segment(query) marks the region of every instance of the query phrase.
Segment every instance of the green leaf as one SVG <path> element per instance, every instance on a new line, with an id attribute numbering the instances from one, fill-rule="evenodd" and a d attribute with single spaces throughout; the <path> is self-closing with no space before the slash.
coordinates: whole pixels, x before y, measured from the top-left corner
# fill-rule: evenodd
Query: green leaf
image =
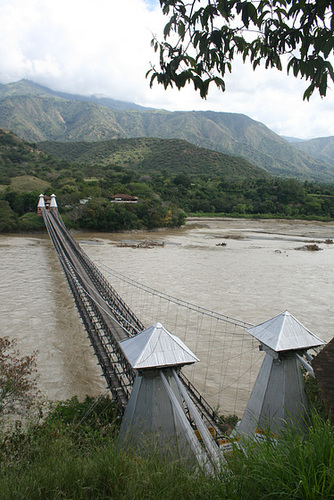
<path id="1" fill-rule="evenodd" d="M 179 21 L 178 26 L 178 32 L 179 36 L 183 39 L 185 34 L 185 24 L 181 21 Z"/>
<path id="2" fill-rule="evenodd" d="M 282 71 L 282 56 L 294 54 L 287 64 L 287 69 L 295 77 L 300 76 L 310 81 L 310 86 L 306 89 L 304 98 L 308 98 L 316 88 L 322 96 L 326 94 L 327 80 L 323 75 L 330 75 L 329 70 L 326 65 L 334 49 L 334 31 L 333 0 L 261 0 L 257 2 L 242 0 L 193 0 L 188 3 L 183 0 L 160 0 L 164 14 L 169 17 L 163 32 L 165 39 L 169 38 L 173 41 L 168 45 L 159 45 L 158 41 L 151 42 L 155 51 L 160 50 L 161 75 L 154 77 L 165 86 L 174 83 L 180 85 L 180 77 L 176 72 L 182 62 L 196 70 L 197 76 L 207 76 L 211 82 L 213 72 L 222 78 L 230 68 L 236 53 L 241 54 L 245 63 L 249 59 L 255 70 L 263 61 L 266 68 L 274 67 Z M 205 83 L 194 80 L 195 87 L 205 98 L 209 84 L 205 79 Z M 258 33 L 250 39 L 247 32 L 257 28 Z M 179 37 L 174 39 L 175 32 Z M 187 48 L 182 47 L 184 41 Z"/>

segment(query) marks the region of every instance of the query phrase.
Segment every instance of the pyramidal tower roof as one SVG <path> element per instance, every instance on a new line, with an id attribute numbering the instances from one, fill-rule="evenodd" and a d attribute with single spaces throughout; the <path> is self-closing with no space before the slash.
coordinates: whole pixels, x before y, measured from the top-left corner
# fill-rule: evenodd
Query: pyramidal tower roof
<path id="1" fill-rule="evenodd" d="M 164 328 L 161 323 L 157 323 L 133 337 L 120 342 L 120 346 L 131 365 L 134 369 L 157 368 L 189 364 L 200 361 L 185 344 L 177 337 L 173 335 Z"/>
<path id="2" fill-rule="evenodd" d="M 313 347 L 317 347 L 326 343 L 316 336 L 305 327 L 292 315 L 287 311 L 286 311 L 256 326 L 246 329 L 247 332 L 266 346 L 277 352 L 292 350 L 308 349 Z"/>
<path id="3" fill-rule="evenodd" d="M 38 205 L 37 206 L 41 208 L 44 208 L 45 206 L 44 194 L 40 194 L 39 197 Z"/>
<path id="4" fill-rule="evenodd" d="M 57 205 L 56 198 L 55 194 L 53 194 L 51 195 L 50 208 L 57 208 Z"/>

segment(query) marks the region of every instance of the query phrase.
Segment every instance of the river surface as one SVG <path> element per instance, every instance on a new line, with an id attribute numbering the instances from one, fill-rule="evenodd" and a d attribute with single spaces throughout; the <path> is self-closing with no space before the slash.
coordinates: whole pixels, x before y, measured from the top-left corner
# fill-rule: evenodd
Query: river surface
<path id="1" fill-rule="evenodd" d="M 286 310 L 292 314 L 316 335 L 326 341 L 330 340 L 334 333 L 333 303 L 334 299 L 334 245 L 324 241 L 334 238 L 334 223 L 322 223 L 287 221 L 268 221 L 191 219 L 184 228 L 151 232 L 139 232 L 120 234 L 74 233 L 75 237 L 85 251 L 109 278 L 107 269 L 114 269 L 148 286 L 167 294 L 252 324 L 258 324 Z M 0 235 L 0 312 L 1 324 L 0 335 L 17 339 L 17 345 L 23 355 L 38 350 L 39 388 L 51 399 L 63 399 L 76 395 L 83 398 L 86 394 L 95 395 L 105 392 L 105 383 L 76 310 L 66 281 L 48 236 L 44 235 Z M 184 334 L 184 339 L 194 351 L 206 334 L 199 324 Z M 209 394 L 216 394 L 221 386 L 219 371 L 213 372 L 207 384 Z M 159 307 L 153 306 L 152 322 L 165 320 Z M 299 250 L 314 240 L 321 250 L 316 251 Z M 147 327 L 151 320 L 143 312 L 136 310 L 137 314 Z M 210 365 L 210 357 L 201 346 L 199 357 Z M 152 241 L 158 244 L 150 248 L 135 247 L 138 243 Z M 211 353 L 215 350 L 215 344 L 206 341 Z M 237 410 L 241 411 L 247 397 Z M 200 376 L 208 372 L 207 367 Z M 210 402 L 216 404 L 213 397 Z"/>

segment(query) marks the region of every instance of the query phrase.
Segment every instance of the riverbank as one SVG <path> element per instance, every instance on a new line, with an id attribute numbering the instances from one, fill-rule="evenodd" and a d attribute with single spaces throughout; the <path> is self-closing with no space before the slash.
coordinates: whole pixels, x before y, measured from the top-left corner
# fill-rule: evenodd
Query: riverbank
<path id="1" fill-rule="evenodd" d="M 324 227 L 329 227 L 334 225 L 334 220 L 324 220 L 321 218 L 298 219 L 269 217 L 241 217 L 221 216 L 205 214 L 200 216 L 187 216 L 183 224 L 171 229 L 175 229 L 190 226 L 201 225 L 214 222 L 238 223 L 238 221 L 242 223 L 258 223 L 270 228 L 270 224 L 274 225 L 272 229 L 274 231 L 277 225 L 287 228 L 292 225 L 297 224 L 307 227 L 315 224 Z M 27 217 L 22 217 L 20 229 L 15 224 L 11 227 L 0 228 L 0 234 L 20 234 L 24 235 L 43 234 L 47 232 L 42 218 L 38 217 L 34 214 L 27 214 Z M 144 231 L 154 232 L 167 231 L 172 228 L 164 226 L 150 229 L 145 228 L 137 229 L 127 229 L 114 231 L 116 233 L 136 233 Z M 92 233 L 91 229 L 76 227 L 74 228 L 68 227 L 72 233 Z M 93 231 L 102 234 L 111 232 L 106 230 L 100 231 Z"/>
<path id="2" fill-rule="evenodd" d="M 289 235 L 293 234 L 306 237 L 312 237 L 316 234 L 323 238 L 334 238 L 334 221 L 319 221 L 314 219 L 310 220 L 294 219 L 281 219 L 277 218 L 269 219 L 254 219 L 242 218 L 220 217 L 208 217 L 188 217 L 186 221 L 186 226 L 199 227 L 205 225 L 213 229 L 221 227 L 221 223 L 224 223 L 224 227 L 234 229 L 247 229 L 251 225 L 253 231 L 275 234 Z"/>

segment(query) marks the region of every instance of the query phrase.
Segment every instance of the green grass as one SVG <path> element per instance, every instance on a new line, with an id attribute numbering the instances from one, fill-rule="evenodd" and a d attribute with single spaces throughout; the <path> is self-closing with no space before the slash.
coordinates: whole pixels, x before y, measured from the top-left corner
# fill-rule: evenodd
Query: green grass
<path id="1" fill-rule="evenodd" d="M 95 177 L 91 177 L 87 178 L 83 178 L 84 182 L 99 182 L 99 178 Z"/>
<path id="2" fill-rule="evenodd" d="M 287 429 L 276 444 L 269 439 L 259 443 L 251 440 L 242 444 L 244 452 L 237 448 L 228 456 L 229 470 L 224 470 L 216 476 L 210 475 L 194 467 L 185 466 L 177 460 L 167 460 L 155 452 L 141 457 L 132 455 L 119 448 L 117 444 L 118 418 L 109 400 L 102 400 L 96 404 L 91 398 L 81 404 L 75 397 L 68 402 L 59 403 L 42 425 L 30 426 L 26 431 L 16 430 L 11 434 L 3 435 L 0 441 L 0 483 L 1 499 L 20 499 L 153 499 L 227 499 L 231 500 L 258 499 L 334 499 L 334 438 L 331 422 L 314 413 L 303 431 L 297 428 Z"/>
<path id="3" fill-rule="evenodd" d="M 304 434 L 300 430 L 295 428 L 287 429 L 276 445 L 269 440 L 261 444 L 247 443 L 245 448 L 248 458 L 242 457 L 236 466 L 236 470 L 245 475 L 250 483 L 247 489 L 253 498 L 321 499 L 334 498 L 334 451 L 333 430 L 329 420 L 324 420 L 314 413 Z"/>
<path id="4" fill-rule="evenodd" d="M 36 177 L 29 175 L 21 175 L 23 176 L 12 177 L 10 186 L 12 190 L 23 192 L 29 192 L 37 190 L 43 193 L 50 187 L 50 183 Z"/>

